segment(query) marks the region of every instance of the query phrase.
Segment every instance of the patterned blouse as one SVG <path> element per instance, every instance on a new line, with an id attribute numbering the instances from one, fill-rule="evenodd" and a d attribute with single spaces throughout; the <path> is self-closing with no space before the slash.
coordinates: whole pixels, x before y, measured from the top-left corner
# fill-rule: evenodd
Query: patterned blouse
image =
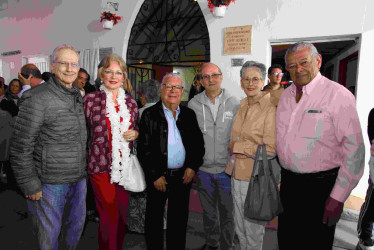
<path id="1" fill-rule="evenodd" d="M 88 153 L 88 159 L 87 170 L 88 174 L 93 174 L 109 172 L 112 161 L 108 131 L 108 126 L 106 116 L 106 93 L 103 91 L 96 91 L 85 95 L 84 100 L 85 115 L 89 132 Z M 131 124 L 129 129 L 133 129 L 138 130 L 136 122 L 138 114 L 138 109 L 136 101 L 127 92 L 125 102 L 131 115 Z M 132 143 L 130 143 L 128 147 L 132 147 Z"/>

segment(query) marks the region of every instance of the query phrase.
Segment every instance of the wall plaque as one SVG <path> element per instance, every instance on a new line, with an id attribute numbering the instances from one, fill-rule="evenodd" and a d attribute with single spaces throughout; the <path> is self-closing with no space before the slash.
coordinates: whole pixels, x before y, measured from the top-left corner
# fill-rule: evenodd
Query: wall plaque
<path id="1" fill-rule="evenodd" d="M 241 67 L 244 63 L 244 58 L 232 58 L 231 61 L 231 66 L 234 67 Z"/>
<path id="2" fill-rule="evenodd" d="M 246 25 L 248 26 L 244 26 L 230 27 L 225 29 L 224 34 L 224 55 L 245 54 L 250 54 L 251 52 L 251 47 L 252 29 L 252 25 Z"/>

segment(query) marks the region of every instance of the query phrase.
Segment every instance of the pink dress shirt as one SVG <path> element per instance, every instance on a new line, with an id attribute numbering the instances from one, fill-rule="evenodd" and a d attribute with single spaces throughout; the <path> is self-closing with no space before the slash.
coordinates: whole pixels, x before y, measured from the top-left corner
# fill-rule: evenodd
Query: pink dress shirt
<path id="1" fill-rule="evenodd" d="M 319 73 L 310 83 L 303 87 L 303 94 L 301 99 L 298 104 L 295 99 L 296 93 L 296 87 L 293 85 L 285 90 L 280 99 L 276 113 L 276 148 L 282 167 L 296 173 L 310 173 L 330 170 L 339 166 L 340 168 L 335 185 L 330 195 L 333 198 L 341 202 L 345 201 L 362 176 L 364 168 L 365 151 L 361 129 L 355 105 L 355 98 L 346 88 L 335 82 L 330 80 Z"/>

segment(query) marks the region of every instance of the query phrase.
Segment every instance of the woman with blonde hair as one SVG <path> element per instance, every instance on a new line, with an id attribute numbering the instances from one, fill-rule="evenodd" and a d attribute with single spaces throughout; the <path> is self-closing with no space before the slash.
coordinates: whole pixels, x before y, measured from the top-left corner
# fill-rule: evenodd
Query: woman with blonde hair
<path id="1" fill-rule="evenodd" d="M 122 58 L 116 55 L 109 55 L 98 72 L 99 77 L 103 83 L 100 87 L 100 90 L 87 94 L 84 98 L 85 115 L 89 129 L 88 160 L 87 169 L 95 198 L 96 206 L 100 216 L 98 234 L 99 250 L 108 249 L 113 250 L 122 248 L 126 230 L 127 211 L 129 192 L 123 187 L 128 180 L 127 171 L 130 165 L 130 151 L 134 140 L 138 137 L 137 124 L 138 108 L 135 100 L 122 88 L 127 79 L 126 66 Z"/>

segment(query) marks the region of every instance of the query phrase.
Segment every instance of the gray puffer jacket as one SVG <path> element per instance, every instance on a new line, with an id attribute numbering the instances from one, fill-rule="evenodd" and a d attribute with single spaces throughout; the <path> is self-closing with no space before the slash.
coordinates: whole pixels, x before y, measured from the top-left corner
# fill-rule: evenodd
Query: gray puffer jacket
<path id="1" fill-rule="evenodd" d="M 216 119 L 216 121 L 214 121 L 213 115 L 208 105 L 208 99 L 205 91 L 195 96 L 189 101 L 188 105 L 196 114 L 199 126 L 203 134 L 205 145 L 205 151 L 204 162 L 200 169 L 202 171 L 213 174 L 221 173 L 225 170 L 230 156 L 229 147 L 232 125 L 239 106 L 239 100 L 235 97 L 230 95 L 227 90 L 223 89 L 223 93 L 220 102 Z"/>
<path id="2" fill-rule="evenodd" d="M 18 184 L 24 194 L 28 195 L 36 193 L 42 190 L 42 184 L 65 184 L 78 182 L 86 176 L 86 148 L 87 136 L 85 118 L 83 110 L 83 100 L 78 88 L 69 89 L 57 81 L 55 77 L 51 77 L 49 81 L 35 87 L 23 93 L 22 98 L 19 105 L 20 109 L 15 125 L 13 137 L 11 143 L 11 165 Z"/>

